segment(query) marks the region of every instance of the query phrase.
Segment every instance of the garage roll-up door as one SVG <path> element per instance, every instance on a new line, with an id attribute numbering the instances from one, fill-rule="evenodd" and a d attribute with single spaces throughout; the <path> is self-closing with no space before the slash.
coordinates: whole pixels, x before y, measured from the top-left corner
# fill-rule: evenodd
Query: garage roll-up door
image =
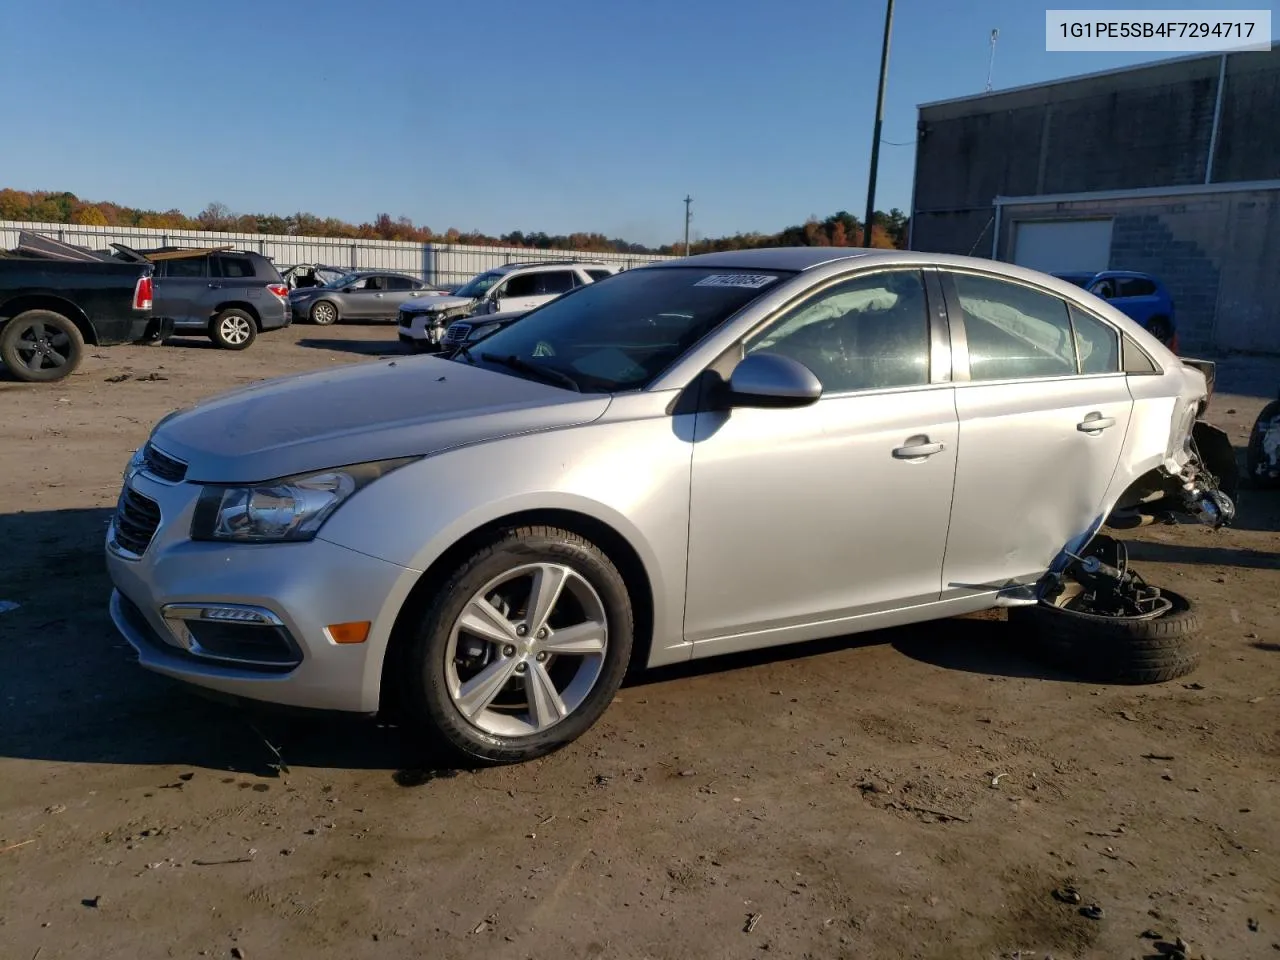
<path id="1" fill-rule="evenodd" d="M 1112 219 L 1089 219 L 1085 220 L 1024 221 L 1016 222 L 1014 262 L 1018 265 L 1049 273 L 1083 271 L 1098 272 L 1109 268 L 1112 225 Z"/>

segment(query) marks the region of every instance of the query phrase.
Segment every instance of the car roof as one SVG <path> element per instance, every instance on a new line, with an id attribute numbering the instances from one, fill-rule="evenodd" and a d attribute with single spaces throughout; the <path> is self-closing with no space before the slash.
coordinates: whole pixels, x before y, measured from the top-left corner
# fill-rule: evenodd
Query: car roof
<path id="1" fill-rule="evenodd" d="M 482 271 L 482 273 L 505 273 L 522 270 L 562 269 L 575 266 L 582 267 L 613 269 L 612 265 L 599 261 L 575 260 L 550 260 L 546 261 L 532 261 L 504 264 Z"/>

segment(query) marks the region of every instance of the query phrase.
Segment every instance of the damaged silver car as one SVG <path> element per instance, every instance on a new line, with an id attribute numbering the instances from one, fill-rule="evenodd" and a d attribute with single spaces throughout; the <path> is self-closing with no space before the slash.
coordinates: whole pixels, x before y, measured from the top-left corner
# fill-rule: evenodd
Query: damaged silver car
<path id="1" fill-rule="evenodd" d="M 1067 282 L 999 262 L 906 252 L 833 248 L 781 248 L 719 253 L 653 264 L 571 291 L 449 358 L 428 356 L 330 369 L 250 386 L 164 418 L 130 464 L 106 545 L 115 622 L 147 668 L 228 694 L 307 707 L 369 712 L 393 709 L 404 723 L 472 758 L 499 763 L 543 755 L 581 736 L 604 712 L 628 670 L 1009 606 L 1025 643 L 1096 679 L 1151 683 L 1192 669 L 1195 612 L 1187 600 L 1142 580 L 1104 528 L 1190 518 L 1217 527 L 1232 519 L 1235 463 L 1225 436 L 1201 419 L 1212 391 L 1213 365 L 1182 361 L 1131 319 Z"/>

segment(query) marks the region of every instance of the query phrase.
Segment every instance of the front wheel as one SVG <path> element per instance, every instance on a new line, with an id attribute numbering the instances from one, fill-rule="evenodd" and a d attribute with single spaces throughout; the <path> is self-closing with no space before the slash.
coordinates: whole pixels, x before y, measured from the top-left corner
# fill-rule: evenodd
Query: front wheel
<path id="1" fill-rule="evenodd" d="M 607 555 L 584 537 L 562 529 L 538 526 L 504 531 L 462 563 L 431 601 L 406 653 L 404 703 L 410 722 L 443 739 L 454 751 L 475 762 L 508 763 L 528 760 L 553 752 L 578 738 L 599 718 L 613 698 L 626 672 L 633 642 L 633 612 L 625 581 Z"/>
<path id="2" fill-rule="evenodd" d="M 37 309 L 26 311 L 15 316 L 0 330 L 0 360 L 18 380 L 26 382 L 55 382 L 71 374 L 80 365 L 84 350 L 84 340 L 78 328 L 67 316 L 48 310 Z"/>
<path id="3" fill-rule="evenodd" d="M 245 311 L 233 308 L 222 311 L 212 320 L 210 328 L 210 338 L 219 348 L 237 351 L 246 349 L 255 341 L 257 333 L 256 323 L 253 317 Z"/>
<path id="4" fill-rule="evenodd" d="M 317 325 L 331 325 L 337 322 L 339 316 L 337 308 L 333 303 L 323 299 L 311 307 L 309 314 L 311 322 Z"/>

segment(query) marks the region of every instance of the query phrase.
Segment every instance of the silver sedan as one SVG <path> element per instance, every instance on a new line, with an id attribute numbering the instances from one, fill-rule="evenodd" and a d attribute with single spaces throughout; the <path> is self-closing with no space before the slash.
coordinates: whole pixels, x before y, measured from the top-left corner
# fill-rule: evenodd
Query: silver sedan
<path id="1" fill-rule="evenodd" d="M 113 620 L 149 669 L 239 697 L 370 714 L 395 703 L 405 721 L 472 758 L 501 763 L 542 755 L 575 739 L 602 715 L 630 665 L 641 668 L 1045 600 L 1109 517 L 1190 514 L 1217 526 L 1233 509 L 1192 440 L 1211 387 L 1202 369 L 1180 360 L 1129 318 L 1064 281 L 997 262 L 892 251 L 788 247 L 706 255 L 635 269 L 561 297 L 450 359 L 429 356 L 361 364 L 257 384 L 165 417 L 130 463 L 106 544 Z"/>

